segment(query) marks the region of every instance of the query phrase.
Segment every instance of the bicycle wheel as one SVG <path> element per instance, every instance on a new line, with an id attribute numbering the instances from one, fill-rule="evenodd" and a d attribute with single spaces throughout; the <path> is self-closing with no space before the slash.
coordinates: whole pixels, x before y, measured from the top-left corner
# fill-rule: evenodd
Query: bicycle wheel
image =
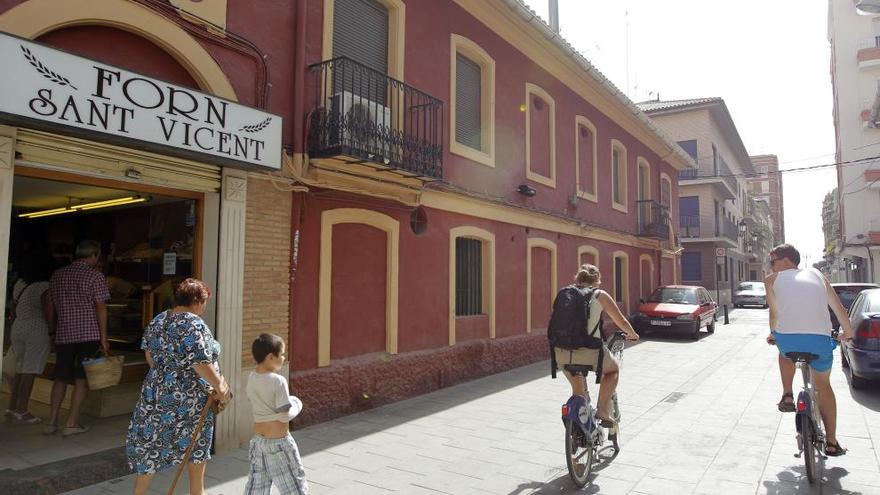
<path id="1" fill-rule="evenodd" d="M 566 460 L 569 473 L 572 480 L 578 487 L 582 488 L 587 484 L 592 470 L 593 456 L 593 450 L 591 445 L 583 439 L 583 434 L 579 428 L 575 427 L 571 421 L 567 421 L 565 425 L 565 442 Z"/>
<path id="2" fill-rule="evenodd" d="M 620 451 L 619 441 L 621 417 L 616 390 L 612 396 L 612 405 L 611 418 L 615 420 L 615 425 L 609 432 L 608 438 L 612 443 L 616 452 Z"/>
<path id="3" fill-rule="evenodd" d="M 816 479 L 816 460 L 817 452 L 814 444 L 815 438 L 811 420 L 807 414 L 799 414 L 797 417 L 798 425 L 800 432 L 803 451 L 802 455 L 804 460 L 806 474 L 809 482 L 814 483 Z"/>

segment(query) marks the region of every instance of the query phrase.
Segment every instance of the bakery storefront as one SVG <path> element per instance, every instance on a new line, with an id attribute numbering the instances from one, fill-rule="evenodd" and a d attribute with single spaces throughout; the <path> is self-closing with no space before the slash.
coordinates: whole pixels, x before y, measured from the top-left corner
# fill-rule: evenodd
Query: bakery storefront
<path id="1" fill-rule="evenodd" d="M 154 315 L 170 306 L 174 284 L 189 276 L 205 279 L 215 292 L 205 318 L 224 347 L 221 367 L 231 382 L 237 379 L 240 364 L 246 187 L 248 172 L 280 170 L 282 118 L 229 100 L 68 53 L 49 46 L 0 32 L 0 169 L 0 260 L 6 260 L 0 287 L 8 311 L 21 266 L 36 259 L 52 270 L 70 263 L 77 242 L 91 238 L 102 245 L 101 271 L 106 275 L 111 294 L 108 309 L 108 334 L 112 352 L 125 357 L 123 376 L 118 386 L 90 392 L 83 409 L 93 431 L 60 444 L 60 439 L 40 437 L 41 426 L 18 425 L 0 430 L 4 447 L 44 442 L 48 451 L 25 455 L 0 467 L 19 469 L 121 446 L 130 413 L 134 408 L 147 367 L 140 344 L 143 327 Z M 31 405 L 37 415 L 48 410 L 54 355 L 50 354 L 44 374 L 36 380 Z M 237 447 L 234 413 L 219 416 L 217 434 L 217 447 Z M 8 319 L 3 329 L 4 352 L 8 349 L 11 326 Z M 8 402 L 8 384 L 4 384 L 0 407 Z"/>

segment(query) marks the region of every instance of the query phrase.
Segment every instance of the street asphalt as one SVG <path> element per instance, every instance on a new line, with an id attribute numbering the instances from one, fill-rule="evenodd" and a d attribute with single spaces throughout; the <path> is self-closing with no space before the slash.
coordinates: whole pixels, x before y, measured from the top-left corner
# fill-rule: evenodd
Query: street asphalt
<path id="1" fill-rule="evenodd" d="M 796 450 L 794 414 L 782 414 L 775 409 L 781 393 L 775 350 L 763 341 L 767 333 L 767 310 L 741 308 L 732 313 L 730 325 L 718 324 L 714 335 L 703 333 L 698 341 L 672 335 L 649 336 L 625 350 L 619 394 L 622 413 L 620 454 L 613 458 L 602 456 L 591 484 L 579 491 L 569 480 L 565 464 L 560 407 L 570 393 L 565 378 L 551 379 L 546 361 L 293 432 L 301 450 L 312 495 L 427 494 L 655 494 L 662 495 L 707 494 L 836 494 L 880 494 L 880 383 L 865 391 L 853 391 L 836 354 L 832 381 L 838 401 L 840 443 L 850 451 L 843 457 L 827 459 L 823 484 L 809 485 Z M 206 469 L 209 494 L 243 494 L 248 468 L 247 449 L 241 449 L 215 457 Z M 70 492 L 74 494 L 131 494 L 132 475 Z M 150 493 L 164 494 L 173 473 L 162 473 L 155 478 Z M 176 493 L 187 493 L 185 476 Z"/>

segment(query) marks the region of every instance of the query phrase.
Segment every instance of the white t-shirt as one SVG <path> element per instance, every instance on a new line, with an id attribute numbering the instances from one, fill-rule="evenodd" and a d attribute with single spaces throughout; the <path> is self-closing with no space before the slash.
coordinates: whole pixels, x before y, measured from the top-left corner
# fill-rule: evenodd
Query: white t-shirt
<path id="1" fill-rule="evenodd" d="M 814 268 L 784 270 L 778 273 L 772 287 L 778 312 L 776 332 L 790 334 L 806 334 L 831 335 L 831 323 L 828 308 L 828 297 L 824 276 Z"/>
<path id="2" fill-rule="evenodd" d="M 249 376 L 246 388 L 246 393 L 252 404 L 254 418 L 254 422 L 259 423 L 275 421 L 288 422 L 295 418 L 302 410 L 302 402 L 296 397 L 288 394 L 288 383 L 284 377 L 276 373 L 259 373 L 252 371 Z"/>

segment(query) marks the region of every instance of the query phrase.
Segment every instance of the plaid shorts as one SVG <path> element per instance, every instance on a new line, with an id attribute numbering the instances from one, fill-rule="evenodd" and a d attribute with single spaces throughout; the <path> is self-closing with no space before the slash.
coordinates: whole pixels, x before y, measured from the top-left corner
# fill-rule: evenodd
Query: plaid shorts
<path id="1" fill-rule="evenodd" d="M 308 495 L 309 489 L 299 452 L 296 443 L 289 433 L 285 438 L 269 439 L 256 435 L 251 439 L 249 449 L 250 469 L 244 495 L 269 495 L 272 485 L 275 485 L 282 495 Z"/>

